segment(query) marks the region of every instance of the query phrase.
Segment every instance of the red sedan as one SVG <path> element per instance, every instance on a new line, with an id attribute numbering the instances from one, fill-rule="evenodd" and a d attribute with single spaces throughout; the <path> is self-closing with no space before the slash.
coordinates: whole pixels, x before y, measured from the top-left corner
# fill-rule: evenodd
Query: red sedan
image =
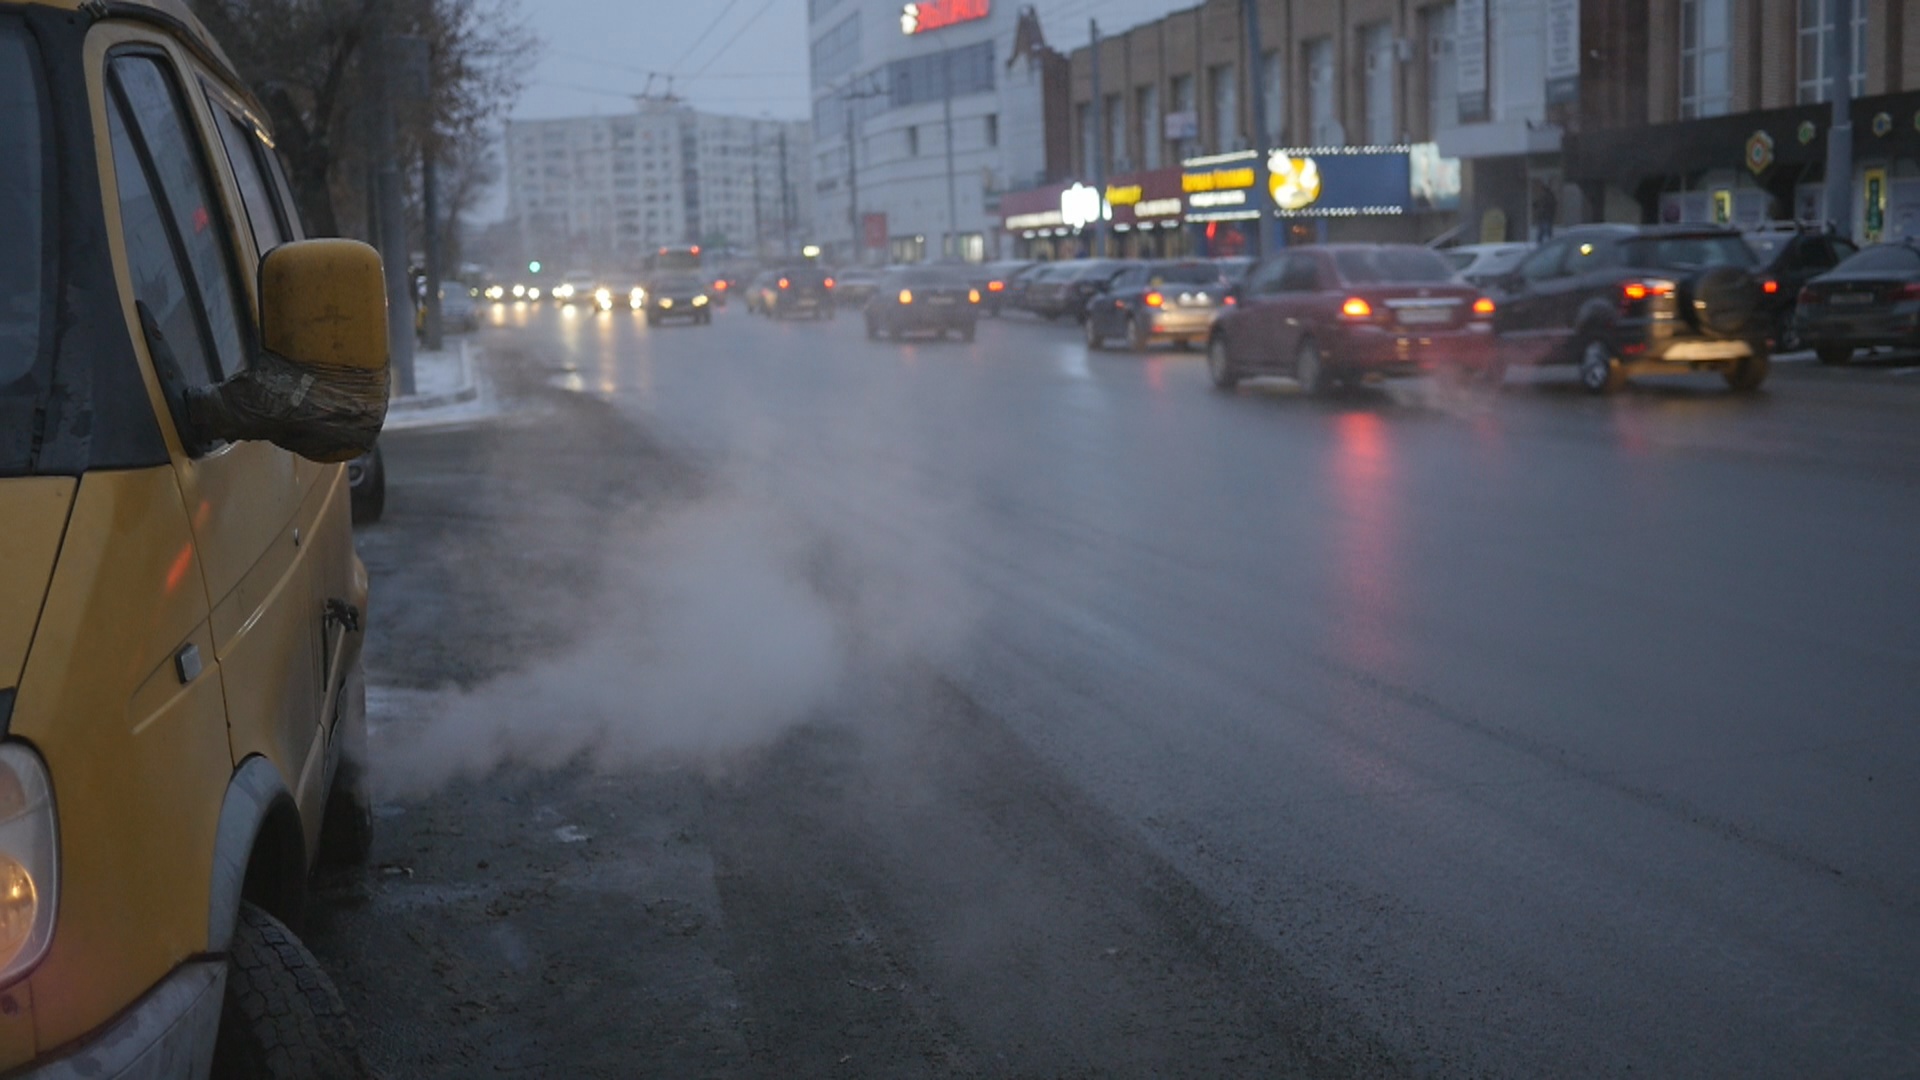
<path id="1" fill-rule="evenodd" d="M 1458 280 L 1453 266 L 1435 252 L 1421 246 L 1339 244 L 1291 248 L 1253 268 L 1239 294 L 1237 305 L 1223 310 L 1209 340 L 1209 370 L 1215 386 L 1229 390 L 1244 378 L 1262 375 L 1292 375 L 1308 394 L 1320 394 L 1336 384 L 1368 381 L 1385 377 L 1451 372 L 1495 383 L 1505 374 L 1492 333 L 1495 303 L 1477 289 Z"/>

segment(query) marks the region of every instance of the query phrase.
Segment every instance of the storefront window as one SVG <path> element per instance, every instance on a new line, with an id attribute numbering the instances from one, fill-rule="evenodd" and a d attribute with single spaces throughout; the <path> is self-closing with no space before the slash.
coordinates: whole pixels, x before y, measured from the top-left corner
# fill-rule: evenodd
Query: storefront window
<path id="1" fill-rule="evenodd" d="M 1836 0 L 1799 0 L 1798 75 L 1797 101 L 1802 104 L 1822 103 L 1830 100 L 1832 72 L 1827 67 L 1827 49 L 1835 22 Z M 1852 0 L 1850 67 L 1851 95 L 1858 96 L 1865 93 L 1866 0 Z"/>
<path id="2" fill-rule="evenodd" d="M 1221 151 L 1239 149 L 1243 144 L 1237 104 L 1237 80 L 1233 65 L 1216 65 L 1208 69 L 1208 73 L 1215 139 L 1214 150 Z"/>
<path id="3" fill-rule="evenodd" d="M 1455 60 L 1455 40 L 1456 12 L 1453 4 L 1445 4 L 1423 10 L 1427 61 L 1428 139 L 1433 138 L 1439 130 L 1457 125 L 1459 119 L 1458 76 Z"/>
<path id="4" fill-rule="evenodd" d="M 1688 119 L 1724 115 L 1729 111 L 1731 94 L 1730 48 L 1731 28 L 1731 0 L 1683 0 L 1681 8 L 1681 116 Z"/>
<path id="5" fill-rule="evenodd" d="M 1160 168 L 1162 137 L 1157 87 L 1148 86 L 1137 89 L 1135 111 L 1139 126 L 1140 144 L 1142 151 L 1142 167 L 1149 170 Z"/>
<path id="6" fill-rule="evenodd" d="M 1344 133 L 1336 116 L 1335 103 L 1335 61 L 1333 44 L 1330 38 L 1319 38 L 1305 43 L 1305 54 L 1307 73 L 1308 109 L 1313 144 L 1321 146 L 1336 146 L 1345 144 Z"/>
<path id="7" fill-rule="evenodd" d="M 1395 47 L 1390 23 L 1380 22 L 1362 27 L 1360 36 L 1364 58 L 1367 141 L 1375 146 L 1398 143 L 1394 101 Z"/>

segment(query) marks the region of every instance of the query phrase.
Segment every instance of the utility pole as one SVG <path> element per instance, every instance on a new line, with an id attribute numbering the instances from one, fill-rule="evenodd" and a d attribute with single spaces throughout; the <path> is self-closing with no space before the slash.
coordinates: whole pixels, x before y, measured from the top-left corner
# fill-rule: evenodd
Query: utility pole
<path id="1" fill-rule="evenodd" d="M 1090 121 L 1093 127 L 1093 161 L 1091 165 L 1092 185 L 1100 201 L 1092 227 L 1094 231 L 1095 249 L 1092 254 L 1102 257 L 1109 255 L 1106 225 L 1106 181 L 1105 172 L 1107 153 L 1104 111 L 1104 98 L 1100 62 L 1100 36 L 1097 20 L 1090 19 L 1090 58 L 1091 98 L 1089 111 Z"/>
<path id="2" fill-rule="evenodd" d="M 782 229 L 781 252 L 783 258 L 790 258 L 792 254 L 792 232 L 790 207 L 792 198 L 788 167 L 787 138 L 787 130 L 783 123 L 779 133 L 781 204 L 781 221 Z"/>
<path id="3" fill-rule="evenodd" d="M 1834 22 L 1824 56 L 1830 81 L 1831 116 L 1826 155 L 1825 213 L 1830 224 L 1844 236 L 1853 236 L 1853 217 L 1851 196 L 1853 145 L 1851 118 L 1852 23 L 1855 0 L 1832 0 Z"/>
<path id="4" fill-rule="evenodd" d="M 1258 5 L 1258 0 L 1241 0 L 1244 18 L 1247 82 L 1250 94 L 1250 119 L 1254 129 L 1252 138 L 1255 154 L 1255 183 L 1252 198 L 1259 215 L 1253 231 L 1252 254 L 1257 260 L 1265 256 L 1269 217 L 1264 201 L 1268 190 L 1267 159 L 1268 120 L 1266 110 Z"/>
<path id="5" fill-rule="evenodd" d="M 858 183 L 855 156 L 857 142 L 855 130 L 855 108 L 850 97 L 847 103 L 846 116 L 847 184 L 848 188 L 849 256 L 851 262 L 856 265 L 864 262 L 864 247 L 858 205 Z"/>
<path id="6" fill-rule="evenodd" d="M 753 127 L 752 181 L 753 185 L 754 251 L 756 260 L 764 256 L 764 239 L 762 193 L 761 180 L 763 143 L 759 135 L 759 126 L 756 120 Z"/>
<path id="7" fill-rule="evenodd" d="M 409 250 L 396 148 L 389 5 L 377 2 L 368 5 L 371 23 L 365 62 L 369 68 L 374 129 L 373 157 L 375 166 L 377 224 L 387 288 L 390 361 L 398 393 L 409 396 L 415 392 L 413 304 L 409 270 Z"/>
<path id="8" fill-rule="evenodd" d="M 952 50 L 943 53 L 943 124 L 945 136 L 946 179 L 948 210 L 948 238 L 947 245 L 951 250 L 948 256 L 957 261 L 961 258 L 957 213 L 956 167 L 955 163 L 952 103 L 953 91 L 951 72 Z"/>

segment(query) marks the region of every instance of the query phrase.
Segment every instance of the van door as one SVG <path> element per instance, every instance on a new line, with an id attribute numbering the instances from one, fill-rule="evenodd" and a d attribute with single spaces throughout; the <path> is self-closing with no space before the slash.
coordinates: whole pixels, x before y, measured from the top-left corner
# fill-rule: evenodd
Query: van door
<path id="1" fill-rule="evenodd" d="M 317 822 L 324 798 L 321 652 L 323 604 L 310 581 L 300 512 L 317 473 L 288 452 L 263 442 L 191 446 L 184 440 L 176 465 L 212 608 L 212 637 L 226 692 L 230 748 L 235 761 L 262 753 L 278 766 L 308 820 Z M 258 342 L 254 300 L 240 272 L 241 245 L 197 115 L 190 109 L 176 58 L 157 47 L 124 47 L 109 54 L 109 111 L 123 227 L 130 250 L 144 250 L 149 266 L 171 265 L 176 281 L 135 268 L 135 287 L 155 357 L 171 401 L 187 386 L 209 385 L 244 369 Z M 188 299 L 167 305 L 164 319 L 158 301 L 162 294 L 183 291 Z"/>

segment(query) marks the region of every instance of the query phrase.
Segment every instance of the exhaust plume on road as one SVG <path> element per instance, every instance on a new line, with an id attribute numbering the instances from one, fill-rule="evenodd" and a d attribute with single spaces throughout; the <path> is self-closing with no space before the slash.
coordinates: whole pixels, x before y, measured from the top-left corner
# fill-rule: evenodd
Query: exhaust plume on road
<path id="1" fill-rule="evenodd" d="M 910 657 L 935 655 L 960 643 L 970 623 L 970 605 L 942 556 L 936 525 L 914 501 L 877 496 L 876 489 L 831 482 L 795 507 L 795 491 L 781 491 L 784 502 L 738 490 L 673 509 L 642 508 L 621 517 L 590 543 L 604 543 L 604 570 L 575 642 L 556 656 L 472 689 L 437 695 L 425 716 L 380 725 L 375 731 L 374 776 L 383 797 L 420 797 L 456 779 L 481 777 L 506 764 L 553 770 L 579 762 L 601 773 L 660 763 L 718 764 L 734 754 L 769 744 L 784 732 L 821 714 L 852 681 Z"/>

